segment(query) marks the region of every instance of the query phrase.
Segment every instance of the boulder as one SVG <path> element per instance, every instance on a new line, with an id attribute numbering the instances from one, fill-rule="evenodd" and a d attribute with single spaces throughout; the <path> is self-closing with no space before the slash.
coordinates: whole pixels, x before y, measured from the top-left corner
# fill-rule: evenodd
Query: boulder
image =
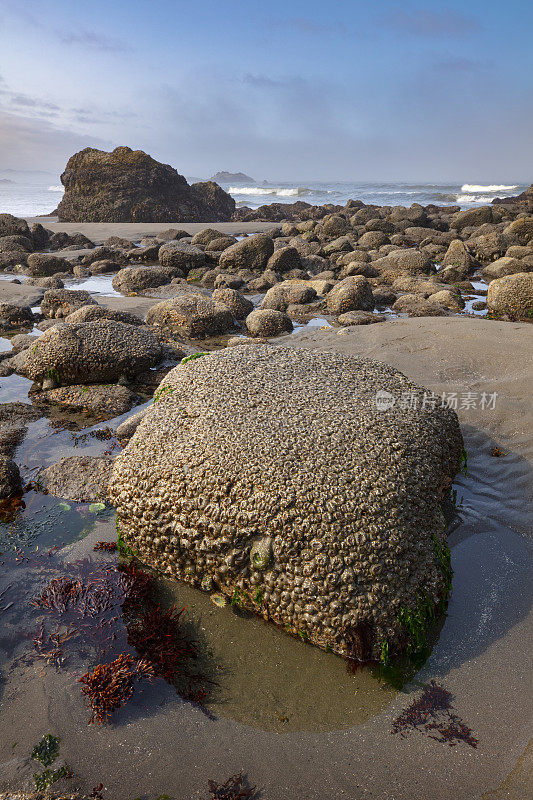
<path id="1" fill-rule="evenodd" d="M 336 315 L 350 311 L 360 310 L 371 311 L 374 309 L 374 300 L 371 287 L 367 279 L 362 276 L 351 276 L 346 278 L 336 285 L 331 290 L 327 295 L 326 302 L 328 313 Z"/>
<path id="2" fill-rule="evenodd" d="M 183 295 L 156 304 L 149 309 L 146 319 L 147 324 L 161 327 L 186 338 L 204 338 L 222 335 L 233 328 L 234 324 L 233 315 L 224 305 L 214 302 L 211 298 L 196 294 Z"/>
<path id="3" fill-rule="evenodd" d="M 138 552 L 140 559 L 171 577 L 199 587 L 209 580 L 218 592 L 316 645 L 350 658 L 354 663 L 380 659 L 385 646 L 391 656 L 405 648 L 410 639 L 401 617 L 418 613 L 422 596 L 433 612 L 446 603 L 451 572 L 447 564 L 446 523 L 440 506 L 459 467 L 463 443 L 455 411 L 437 404 L 422 404 L 425 392 L 389 365 L 345 355 L 257 344 L 231 347 L 184 364 L 168 373 L 160 386 L 160 400 L 150 409 L 114 465 L 108 494 L 117 511 L 117 526 L 125 543 Z M 401 404 L 404 396 L 415 397 L 418 409 Z"/>
<path id="4" fill-rule="evenodd" d="M 22 484 L 19 469 L 16 463 L 12 459 L 0 454 L 0 501 L 10 497 L 22 491 Z"/>
<path id="5" fill-rule="evenodd" d="M 277 284 L 267 291 L 264 298 L 261 303 L 261 309 L 271 309 L 279 311 L 285 311 L 290 304 L 304 304 L 312 302 L 317 296 L 316 290 L 306 283 L 289 281 L 289 280 Z"/>
<path id="6" fill-rule="evenodd" d="M 95 261 L 90 264 L 89 270 L 90 274 L 94 275 L 107 274 L 117 272 L 121 269 L 121 264 L 111 259 L 100 259 L 102 260 Z M 148 248 L 142 248 L 145 249 L 150 249 Z"/>
<path id="7" fill-rule="evenodd" d="M 116 311 L 97 305 L 88 304 L 83 306 L 70 314 L 64 319 L 68 324 L 72 324 L 84 322 L 92 322 L 97 320 L 108 319 L 132 325 L 143 325 L 143 320 L 131 312 Z"/>
<path id="8" fill-rule="evenodd" d="M 455 268 L 457 274 L 466 277 L 474 271 L 476 266 L 476 262 L 469 249 L 462 240 L 454 239 L 450 244 L 442 261 L 442 266 L 445 267 L 451 266 Z"/>
<path id="9" fill-rule="evenodd" d="M 38 480 L 39 486 L 53 496 L 77 502 L 105 502 L 107 498 L 107 490 L 114 463 L 113 459 L 107 456 L 72 456 L 63 459 L 58 463 L 43 470 L 39 473 Z"/>
<path id="10" fill-rule="evenodd" d="M 212 228 L 206 228 L 201 231 L 197 233 L 192 237 L 191 242 L 192 245 L 198 247 L 206 247 L 211 241 L 222 238 L 226 235 L 222 233 L 222 232 Z"/>
<path id="11" fill-rule="evenodd" d="M 10 303 L 0 302 L 0 330 L 5 331 L 9 331 L 14 329 L 32 327 L 35 319 L 30 307 L 18 305 Z"/>
<path id="12" fill-rule="evenodd" d="M 46 289 L 60 289 L 64 288 L 64 283 L 62 279 L 57 275 L 54 275 L 46 277 L 31 277 L 26 281 L 26 285 L 38 286 L 38 287 Z"/>
<path id="13" fill-rule="evenodd" d="M 275 251 L 269 259 L 267 263 L 267 268 L 277 273 L 283 274 L 293 269 L 297 269 L 301 267 L 301 261 L 300 254 L 296 248 L 292 247 L 283 247 Z"/>
<path id="14" fill-rule="evenodd" d="M 240 241 L 223 251 L 220 257 L 219 262 L 221 269 L 229 272 L 241 269 L 249 269 L 254 271 L 261 272 L 266 269 L 268 262 L 274 251 L 274 247 L 273 240 L 268 236 L 264 234 L 257 234 L 246 238 Z"/>
<path id="15" fill-rule="evenodd" d="M 45 317 L 58 319 L 63 318 L 68 316 L 81 307 L 88 305 L 96 305 L 96 301 L 92 297 L 89 292 L 83 290 L 55 289 L 46 290 L 41 304 L 41 312 Z"/>
<path id="16" fill-rule="evenodd" d="M 403 276 L 396 279 L 392 285 L 393 292 L 404 292 L 412 294 L 420 294 L 426 297 L 439 291 L 449 289 L 446 285 L 430 278 L 425 278 L 417 276 Z"/>
<path id="17" fill-rule="evenodd" d="M 258 309 L 250 313 L 245 321 L 248 332 L 252 337 L 268 338 L 292 332 L 293 328 L 292 322 L 289 316 L 284 312 L 270 309 Z"/>
<path id="18" fill-rule="evenodd" d="M 533 272 L 524 272 L 505 276 L 490 282 L 487 295 L 487 304 L 489 311 L 498 314 L 506 314 L 519 319 L 533 319 Z"/>
<path id="19" fill-rule="evenodd" d="M 137 412 L 128 418 L 117 427 L 116 432 L 117 438 L 122 439 L 129 439 L 134 433 L 148 410 L 149 409 L 144 409 Z"/>
<path id="20" fill-rule="evenodd" d="M 102 245 L 95 248 L 91 251 L 85 251 L 82 260 L 82 264 L 89 267 L 98 262 L 108 260 L 112 261 L 123 266 L 127 265 L 128 261 L 127 257 L 123 250 L 119 248 L 106 246 Z"/>
<path id="21" fill-rule="evenodd" d="M 526 245 L 533 240 L 533 216 L 523 217 L 518 218 L 509 224 L 504 230 L 504 234 L 512 241 L 522 245 Z"/>
<path id="22" fill-rule="evenodd" d="M 398 298 L 393 304 L 392 309 L 400 313 L 405 313 L 411 316 L 417 317 L 422 316 L 441 316 L 446 313 L 443 306 L 437 302 L 432 302 L 418 294 L 405 294 Z"/>
<path id="23" fill-rule="evenodd" d="M 0 237 L 0 252 L 13 252 L 18 251 L 24 253 L 29 253 L 33 251 L 33 245 L 31 240 L 27 237 L 20 235 L 12 235 L 8 236 Z"/>
<path id="24" fill-rule="evenodd" d="M 390 241 L 389 237 L 382 231 L 368 231 L 359 238 L 357 243 L 358 247 L 368 250 L 372 250 L 377 249 L 383 245 L 389 243 Z"/>
<path id="25" fill-rule="evenodd" d="M 338 321 L 341 325 L 347 327 L 351 326 L 372 324 L 385 321 L 387 319 L 382 315 L 360 310 L 358 311 L 350 311 L 339 316 Z"/>
<path id="26" fill-rule="evenodd" d="M 87 237 L 84 234 L 80 233 L 69 234 L 65 232 L 57 232 L 50 235 L 48 242 L 48 247 L 52 250 L 71 250 L 90 249 L 95 247 L 95 244 Z"/>
<path id="27" fill-rule="evenodd" d="M 11 236 L 23 236 L 29 238 L 31 237 L 31 233 L 27 223 L 24 219 L 19 218 L 7 213 L 0 213 L 0 237 Z"/>
<path id="28" fill-rule="evenodd" d="M 212 240 L 205 246 L 205 252 L 221 252 L 231 246 L 237 243 L 238 240 L 234 237 L 230 236 L 222 236 Z"/>
<path id="29" fill-rule="evenodd" d="M 483 278 L 488 281 L 508 275 L 515 274 L 521 272 L 530 272 L 533 268 L 529 268 L 522 260 L 508 256 L 504 256 L 485 266 L 482 271 Z"/>
<path id="30" fill-rule="evenodd" d="M 204 251 L 190 243 L 182 240 L 176 240 L 167 243 L 160 247 L 158 257 L 162 266 L 179 270 L 183 275 L 187 275 L 190 270 L 194 268 L 203 266 L 206 262 L 206 257 Z"/>
<path id="31" fill-rule="evenodd" d="M 92 322 L 69 324 L 60 323 L 46 331 L 39 338 L 33 348 L 25 352 L 26 358 L 22 372 L 27 377 L 39 383 L 48 382 L 47 389 L 59 385 L 70 385 L 114 382 L 123 376 L 131 377 L 159 363 L 162 356 L 161 345 L 153 333 L 145 328 L 104 319 Z"/>
<path id="32" fill-rule="evenodd" d="M 47 249 L 50 235 L 50 232 L 39 223 L 34 223 L 31 228 L 31 237 L 33 244 L 34 250 L 42 250 Z"/>
<path id="33" fill-rule="evenodd" d="M 436 292 L 428 297 L 428 302 L 438 304 L 450 310 L 458 312 L 464 309 L 465 305 L 464 301 L 460 293 L 452 291 L 448 289 L 444 289 Z"/>
<path id="34" fill-rule="evenodd" d="M 27 257 L 28 274 L 32 276 L 52 276 L 57 273 L 72 273 L 72 264 L 66 259 L 55 255 L 39 253 L 32 253 Z"/>
<path id="35" fill-rule="evenodd" d="M 461 230 L 467 227 L 476 227 L 485 223 L 489 223 L 493 221 L 493 211 L 491 206 L 483 206 L 478 208 L 473 208 L 460 211 L 452 216 L 450 220 L 450 227 L 460 231 Z"/>
<path id="36" fill-rule="evenodd" d="M 234 289 L 230 288 L 216 288 L 212 295 L 212 300 L 216 303 L 225 306 L 232 314 L 235 319 L 240 320 L 246 318 L 253 310 L 253 303 L 246 298 L 240 293 Z"/>
<path id="37" fill-rule="evenodd" d="M 78 385 L 71 385 L 39 392 L 32 395 L 32 402 L 36 405 L 52 405 L 70 412 L 83 411 L 97 416 L 101 419 L 109 419 L 125 413 L 138 401 L 137 396 L 125 386 L 119 385 L 94 385 L 90 386 Z"/>
<path id="38" fill-rule="evenodd" d="M 110 153 L 90 148 L 86 148 L 71 157 L 61 177 L 65 192 L 56 212 L 60 221 L 117 222 L 225 221 L 230 219 L 235 208 L 235 201 L 215 183 L 207 182 L 189 186 L 185 178 L 169 165 L 161 164 L 142 151 L 134 151 L 128 147 L 118 147 Z"/>
<path id="39" fill-rule="evenodd" d="M 322 226 L 322 231 L 325 237 L 333 239 L 341 236 L 350 230 L 350 226 L 347 220 L 343 216 L 336 214 L 324 216 L 321 224 Z"/>
<path id="40" fill-rule="evenodd" d="M 127 267 L 119 271 L 112 279 L 112 285 L 115 290 L 125 295 L 138 292 L 145 289 L 157 287 L 170 283 L 171 277 L 165 270 L 155 267 Z"/>

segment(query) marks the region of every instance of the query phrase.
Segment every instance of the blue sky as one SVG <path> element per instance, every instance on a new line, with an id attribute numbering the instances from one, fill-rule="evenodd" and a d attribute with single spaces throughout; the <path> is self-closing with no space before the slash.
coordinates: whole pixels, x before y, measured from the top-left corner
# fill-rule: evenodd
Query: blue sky
<path id="1" fill-rule="evenodd" d="M 239 0 L 136 0 L 0 0 L 0 167 L 61 170 L 70 154 L 88 145 L 107 149 L 120 144 L 143 149 L 187 175 L 205 177 L 220 169 L 242 170 L 260 180 L 382 180 L 488 182 L 530 182 L 533 178 L 533 3 L 529 0 L 442 2 L 342 1 L 289 0 L 264 3 Z"/>

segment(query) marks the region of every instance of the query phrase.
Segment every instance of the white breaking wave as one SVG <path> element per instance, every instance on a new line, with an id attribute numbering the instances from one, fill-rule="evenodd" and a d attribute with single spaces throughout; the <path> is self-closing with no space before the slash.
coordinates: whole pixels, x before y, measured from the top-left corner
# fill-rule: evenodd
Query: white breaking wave
<path id="1" fill-rule="evenodd" d="M 64 187 L 61 185 L 52 185 L 48 187 L 48 191 L 58 192 L 62 192 L 64 191 Z"/>
<path id="2" fill-rule="evenodd" d="M 495 192 L 510 191 L 518 188 L 518 185 L 486 185 L 464 184 L 461 188 L 461 192 L 469 193 L 490 192 Z M 458 200 L 460 199 L 458 196 Z"/>
<path id="3" fill-rule="evenodd" d="M 311 190 L 304 187 L 285 188 L 273 187 L 229 187 L 228 192 L 232 195 L 245 195 L 256 196 L 267 195 L 284 197 L 295 196 L 302 196 L 308 194 Z"/>
<path id="4" fill-rule="evenodd" d="M 465 203 L 477 203 L 486 204 L 490 203 L 494 200 L 497 195 L 483 195 L 463 194 L 459 194 L 456 198 L 456 202 L 460 204 Z"/>

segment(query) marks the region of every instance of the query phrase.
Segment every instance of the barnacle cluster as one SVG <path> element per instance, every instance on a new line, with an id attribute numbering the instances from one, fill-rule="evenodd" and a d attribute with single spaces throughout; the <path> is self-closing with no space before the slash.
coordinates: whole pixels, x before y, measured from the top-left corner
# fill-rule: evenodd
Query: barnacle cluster
<path id="1" fill-rule="evenodd" d="M 145 416 L 132 439 L 116 461 L 109 489 L 123 542 L 141 558 L 169 576 L 240 599 L 245 606 L 319 646 L 358 661 L 372 661 L 406 648 L 406 631 L 401 621 L 408 609 L 417 610 L 421 598 L 440 609 L 450 587 L 450 577 L 443 568 L 435 544 L 444 542 L 445 522 L 439 505 L 459 466 L 463 444 L 456 413 L 437 404 L 421 404 L 425 392 L 387 364 L 343 355 L 264 345 L 242 346 L 222 350 L 169 371 L 160 387 L 160 399 Z M 376 404 L 376 393 L 388 392 L 394 400 L 386 410 Z M 418 403 L 401 404 L 401 396 L 413 395 Z"/>

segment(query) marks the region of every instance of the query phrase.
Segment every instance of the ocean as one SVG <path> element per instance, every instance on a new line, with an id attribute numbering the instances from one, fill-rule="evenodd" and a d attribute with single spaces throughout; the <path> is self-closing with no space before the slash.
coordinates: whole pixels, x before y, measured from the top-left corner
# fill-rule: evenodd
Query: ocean
<path id="1" fill-rule="evenodd" d="M 291 181 L 278 183 L 244 184 L 221 183 L 222 187 L 233 196 L 238 206 L 247 206 L 252 208 L 271 203 L 290 203 L 300 200 L 316 205 L 328 203 L 343 205 L 350 199 L 359 200 L 369 204 L 409 206 L 413 203 L 444 205 L 459 205 L 464 208 L 488 204 L 496 197 L 504 197 L 518 194 L 528 187 L 524 184 L 460 184 L 355 182 L 307 182 L 301 185 Z M 57 206 L 63 194 L 63 188 L 57 175 L 42 172 L 36 173 L 7 170 L 0 172 L 0 211 L 24 217 L 50 214 Z"/>

